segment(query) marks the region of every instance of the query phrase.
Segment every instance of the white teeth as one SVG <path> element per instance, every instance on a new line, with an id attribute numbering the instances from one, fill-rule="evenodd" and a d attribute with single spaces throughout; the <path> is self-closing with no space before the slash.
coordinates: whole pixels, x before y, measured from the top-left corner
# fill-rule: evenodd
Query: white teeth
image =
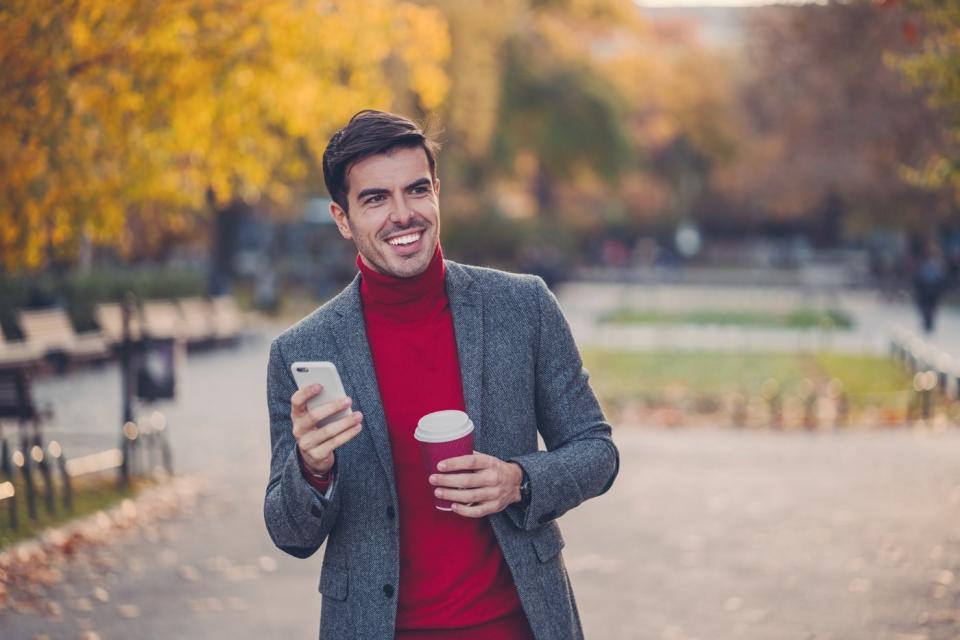
<path id="1" fill-rule="evenodd" d="M 417 233 L 410 234 L 389 240 L 388 239 L 388 243 L 394 246 L 406 245 L 411 244 L 419 239 L 421 233 L 417 232 Z"/>

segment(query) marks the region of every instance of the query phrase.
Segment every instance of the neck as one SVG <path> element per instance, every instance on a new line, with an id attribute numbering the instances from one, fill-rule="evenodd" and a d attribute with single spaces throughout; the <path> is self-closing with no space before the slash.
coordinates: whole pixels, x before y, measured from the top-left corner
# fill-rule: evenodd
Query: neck
<path id="1" fill-rule="evenodd" d="M 373 269 L 358 255 L 357 265 L 361 273 L 361 295 L 365 308 L 380 312 L 388 312 L 392 314 L 402 314 L 406 319 L 411 314 L 418 315 L 433 307 L 438 301 L 446 302 L 445 273 L 442 251 L 438 243 L 431 261 L 425 270 L 418 275 L 407 278 L 402 278 L 377 272 Z"/>

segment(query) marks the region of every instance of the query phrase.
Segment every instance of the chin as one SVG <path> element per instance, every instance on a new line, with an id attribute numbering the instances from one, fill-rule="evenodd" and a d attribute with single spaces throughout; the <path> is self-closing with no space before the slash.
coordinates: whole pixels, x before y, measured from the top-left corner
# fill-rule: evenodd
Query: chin
<path id="1" fill-rule="evenodd" d="M 407 278 L 419 275 L 427 269 L 431 261 L 432 255 L 425 259 L 410 259 L 391 266 L 391 270 L 396 277 Z"/>
<path id="2" fill-rule="evenodd" d="M 428 248 L 425 246 L 419 251 L 408 256 L 384 256 L 384 260 L 390 272 L 399 277 L 407 278 L 416 276 L 425 271 L 429 266 L 434 256 L 436 249 L 436 244 L 434 243 Z"/>

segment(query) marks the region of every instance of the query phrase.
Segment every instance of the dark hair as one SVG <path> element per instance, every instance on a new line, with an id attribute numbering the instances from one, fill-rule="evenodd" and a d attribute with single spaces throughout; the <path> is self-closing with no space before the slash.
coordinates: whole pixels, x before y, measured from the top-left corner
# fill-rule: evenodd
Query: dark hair
<path id="1" fill-rule="evenodd" d="M 354 115 L 346 126 L 337 131 L 331 138 L 324 152 L 322 159 L 324 179 L 330 197 L 346 212 L 348 208 L 347 195 L 348 191 L 347 174 L 354 164 L 369 156 L 386 153 L 398 148 L 422 148 L 426 154 L 432 177 L 436 179 L 436 155 L 439 150 L 439 144 L 428 136 L 416 123 L 400 115 L 374 110 L 363 110 Z"/>

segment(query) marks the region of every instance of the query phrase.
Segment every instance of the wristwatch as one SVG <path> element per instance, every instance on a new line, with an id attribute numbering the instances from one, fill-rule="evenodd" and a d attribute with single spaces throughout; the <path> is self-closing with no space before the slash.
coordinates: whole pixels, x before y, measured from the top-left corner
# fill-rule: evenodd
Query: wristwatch
<path id="1" fill-rule="evenodd" d="M 523 477 L 519 488 L 520 494 L 520 505 L 524 507 L 529 505 L 531 498 L 530 480 L 528 475 L 524 469 L 523 472 Z"/>

